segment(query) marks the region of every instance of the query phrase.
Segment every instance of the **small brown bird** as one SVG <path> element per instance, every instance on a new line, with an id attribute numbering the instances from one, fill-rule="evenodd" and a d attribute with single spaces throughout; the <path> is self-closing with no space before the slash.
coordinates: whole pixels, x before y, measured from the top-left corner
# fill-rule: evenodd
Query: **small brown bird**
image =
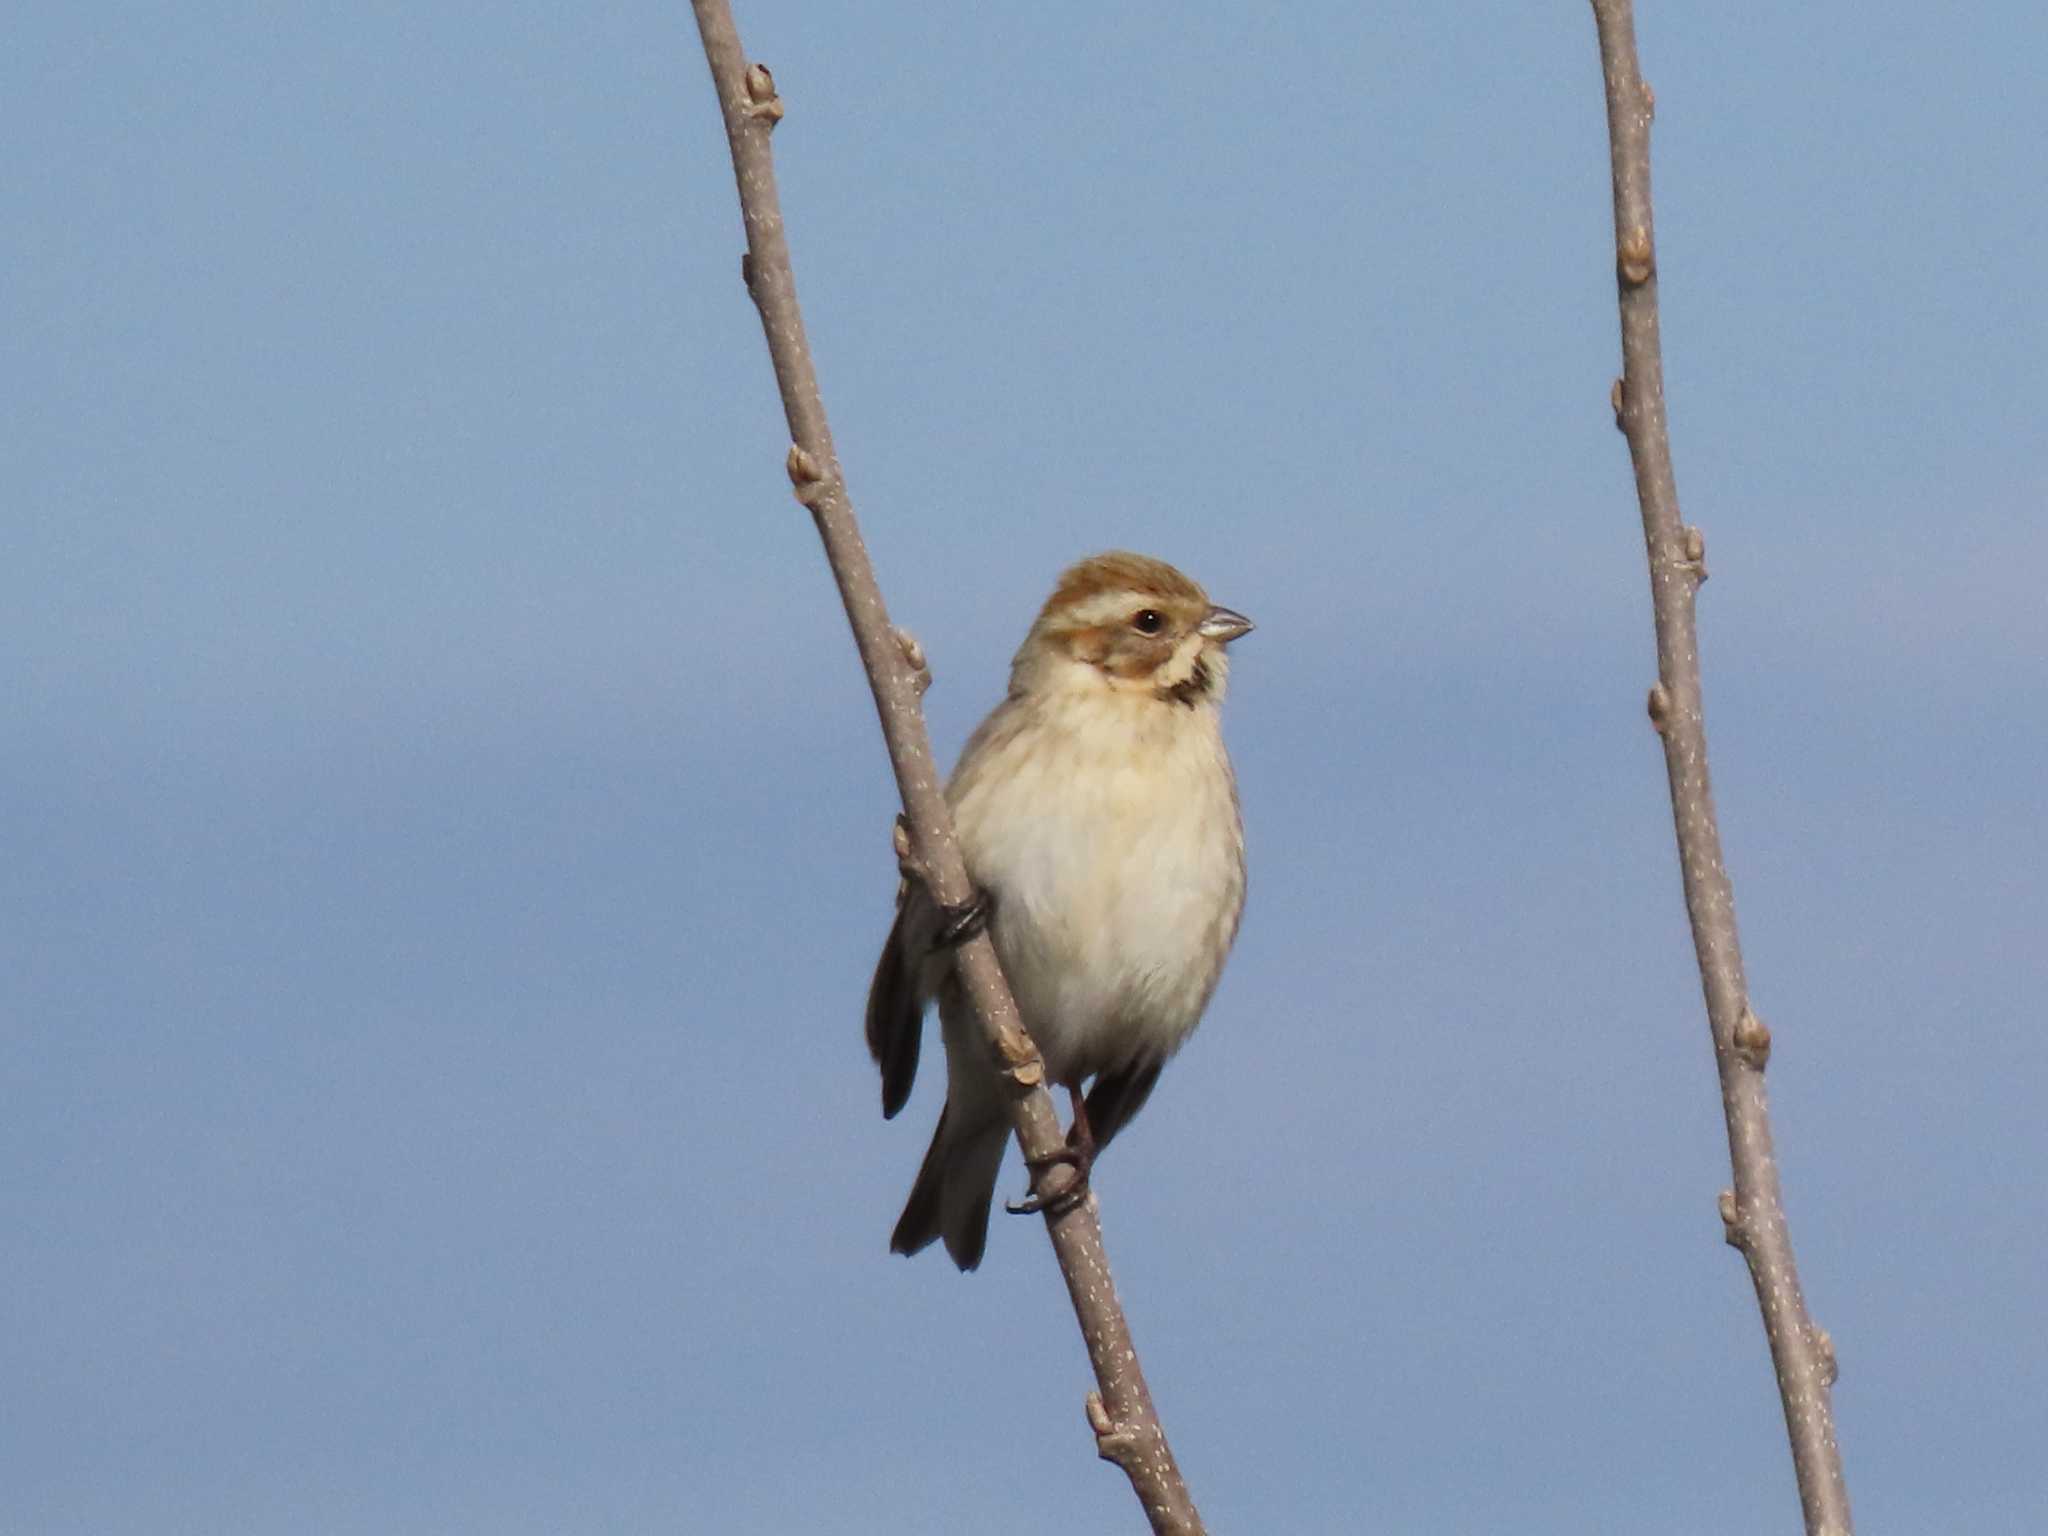
<path id="1" fill-rule="evenodd" d="M 971 736 L 946 790 L 969 874 L 988 905 L 988 932 L 1050 1080 L 1068 1088 L 1074 1110 L 1071 1144 L 1082 1170 L 1146 1102 L 1164 1065 L 1196 1028 L 1236 935 L 1247 882 L 1236 786 L 1219 727 L 1231 643 L 1254 627 L 1167 563 L 1118 551 L 1080 562 L 1063 575 L 1013 660 L 1008 696 Z M 924 1009 L 937 999 L 949 1066 L 947 1102 L 890 1246 L 912 1255 L 939 1238 L 962 1271 L 979 1264 L 1008 1128 L 1003 1091 L 952 967 L 945 918 L 921 883 L 906 879 L 868 998 L 865 1036 L 881 1072 L 884 1116 L 893 1117 L 907 1100 L 918 1065 Z"/>

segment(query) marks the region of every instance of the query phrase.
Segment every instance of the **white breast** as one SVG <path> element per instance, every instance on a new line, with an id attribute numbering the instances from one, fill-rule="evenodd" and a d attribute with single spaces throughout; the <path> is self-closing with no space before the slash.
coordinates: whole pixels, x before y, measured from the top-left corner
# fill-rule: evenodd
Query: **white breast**
<path id="1" fill-rule="evenodd" d="M 996 896 L 993 938 L 1022 1012 L 1056 1082 L 1114 1069 L 1136 1058 L 1163 1058 L 1178 1049 L 1199 1020 L 1235 933 L 1245 890 L 1242 838 L 1232 778 L 1213 704 L 1193 707 L 1106 691 L 1090 699 L 1065 698 L 1052 710 L 1013 700 L 976 735 L 950 788 L 964 854 L 975 881 Z"/>

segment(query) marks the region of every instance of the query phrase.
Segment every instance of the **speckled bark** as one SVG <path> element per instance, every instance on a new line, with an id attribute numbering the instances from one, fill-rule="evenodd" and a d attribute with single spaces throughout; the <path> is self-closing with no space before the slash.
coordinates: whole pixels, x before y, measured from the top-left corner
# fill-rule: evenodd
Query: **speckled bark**
<path id="1" fill-rule="evenodd" d="M 799 309 L 773 169 L 769 135 L 785 109 L 766 68 L 748 63 L 726 0 L 692 0 L 729 141 L 747 240 L 742 275 L 759 311 L 792 439 L 787 466 L 798 498 L 813 516 L 869 679 L 910 831 L 909 858 L 943 904 L 964 904 L 973 893 L 956 843 L 922 713 L 920 667 L 891 623 L 856 522 L 828 425 Z M 1101 1456 L 1124 1469 L 1155 1532 L 1186 1536 L 1204 1529 L 1159 1423 L 1110 1275 L 1093 1195 L 1067 1209 L 1055 1204 L 1045 1219 L 1098 1382 L 1085 1407 Z M 958 963 L 965 987 L 988 1032 L 991 1053 L 1015 1086 L 1013 1125 L 1027 1159 L 1045 1159 L 1063 1147 L 1065 1141 L 1038 1062 L 987 937 L 962 945 Z M 1053 1195 L 1072 1174 L 1068 1167 L 1045 1165 L 1036 1193 Z"/>
<path id="2" fill-rule="evenodd" d="M 1835 1369 L 1831 1341 L 1808 1317 L 1798 1278 L 1774 1157 L 1765 1085 L 1771 1035 L 1749 1006 L 1731 884 L 1725 868 L 1710 783 L 1695 621 L 1695 598 L 1706 571 L 1704 539 L 1681 520 L 1671 459 L 1662 375 L 1649 149 L 1654 102 L 1638 68 L 1631 0 L 1592 0 L 1603 68 L 1611 146 L 1617 270 L 1624 370 L 1612 403 L 1632 456 L 1648 556 L 1658 656 L 1658 681 L 1650 693 L 1650 719 L 1663 741 L 1684 891 L 1703 985 L 1726 1117 L 1734 1187 L 1720 1198 L 1727 1238 L 1744 1256 L 1756 1289 L 1783 1404 L 1806 1528 L 1812 1536 L 1850 1536 L 1853 1527 L 1829 1395 Z"/>

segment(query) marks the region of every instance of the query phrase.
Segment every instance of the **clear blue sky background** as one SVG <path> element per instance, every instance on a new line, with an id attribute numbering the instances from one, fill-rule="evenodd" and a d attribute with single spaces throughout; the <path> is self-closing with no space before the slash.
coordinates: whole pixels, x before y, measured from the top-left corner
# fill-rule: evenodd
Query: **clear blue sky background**
<path id="1" fill-rule="evenodd" d="M 884 1125 L 857 1018 L 892 891 L 890 779 L 820 552 L 782 477 L 785 436 L 739 267 L 734 192 L 696 35 L 683 6 L 200 4 L 17 7 L 0 71 L 0 678 L 0 1529 L 10 1533 L 1025 1533 L 1138 1529 L 1121 1479 L 1091 1459 L 1083 1358 L 1042 1232 L 1001 1218 L 981 1274 L 884 1252 L 938 1098 Z M 1255 618 L 1229 709 L 1255 869 L 1249 918 L 1207 1024 L 1098 1175 L 1112 1255 L 1168 1426 L 1218 1531 L 1692 1533 L 1795 1529 L 1796 1500 L 1750 1288 L 1714 1214 L 1726 1156 L 1645 695 L 1653 667 L 1637 514 L 1606 399 L 1617 356 L 1600 78 L 1586 6 L 813 6 L 745 0 L 741 26 L 791 106 L 776 139 L 809 319 L 857 502 L 894 607 L 934 655 L 933 729 L 948 757 L 999 690 L 1008 653 L 1061 565 L 1108 545 L 1168 556 Z M 1863 1529 L 2038 1533 L 2048 1520 L 2042 759 L 2048 754 L 2042 8 L 1645 3 L 1680 489 L 1714 573 L 1701 605 L 1716 769 L 1808 1295 L 1840 1346 L 1839 1418 Z"/>

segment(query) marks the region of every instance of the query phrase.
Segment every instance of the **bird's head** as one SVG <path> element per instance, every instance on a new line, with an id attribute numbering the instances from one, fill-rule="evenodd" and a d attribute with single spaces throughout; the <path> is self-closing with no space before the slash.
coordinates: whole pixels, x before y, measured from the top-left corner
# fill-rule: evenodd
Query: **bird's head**
<path id="1" fill-rule="evenodd" d="M 1165 562 L 1129 552 L 1110 552 L 1082 561 L 1065 572 L 1041 611 L 1013 664 L 1012 694 L 1065 684 L 1101 687 L 1189 707 L 1220 701 L 1227 677 L 1226 646 L 1254 628 L 1249 618 L 1211 603 L 1201 586 Z"/>

